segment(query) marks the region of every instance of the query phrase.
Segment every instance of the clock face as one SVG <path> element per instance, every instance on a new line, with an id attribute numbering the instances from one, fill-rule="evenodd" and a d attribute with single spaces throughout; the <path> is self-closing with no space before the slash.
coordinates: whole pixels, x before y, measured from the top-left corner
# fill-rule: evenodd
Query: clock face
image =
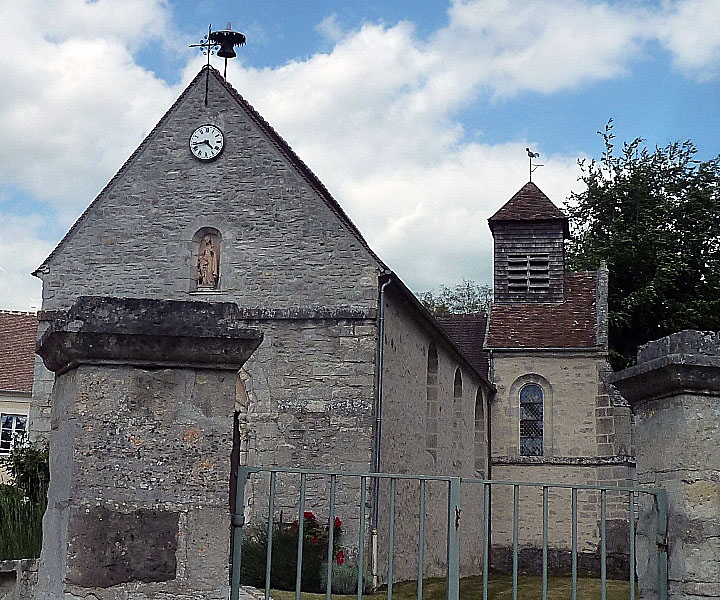
<path id="1" fill-rule="evenodd" d="M 219 128 L 213 125 L 202 125 L 195 130 L 190 137 L 189 143 L 192 154 L 197 158 L 204 161 L 208 161 L 214 159 L 221 153 L 224 145 L 224 138 L 223 134 Z"/>

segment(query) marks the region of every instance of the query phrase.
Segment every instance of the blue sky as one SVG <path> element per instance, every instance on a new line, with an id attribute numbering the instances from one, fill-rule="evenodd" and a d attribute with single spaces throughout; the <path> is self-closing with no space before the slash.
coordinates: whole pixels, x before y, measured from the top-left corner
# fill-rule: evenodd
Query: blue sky
<path id="1" fill-rule="evenodd" d="M 641 136 L 652 146 L 691 138 L 703 160 L 719 154 L 720 1 L 706 0 L 607 2 L 588 0 L 345 1 L 199 0 L 29 0 L 6 8 L 0 34 L 0 123 L 6 140 L 18 141 L 0 146 L 0 309 L 40 308 L 40 281 L 30 275 L 200 68 L 205 58 L 187 45 L 200 40 L 209 24 L 222 29 L 228 20 L 249 39 L 228 68 L 228 79 L 270 122 L 326 184 L 383 259 L 416 291 L 459 282 L 463 277 L 490 284 L 492 241 L 485 220 L 527 181 L 526 145 L 541 153 L 543 166 L 532 178 L 558 205 L 580 188 L 577 159 L 600 156 L 603 144 L 597 133 L 612 117 L 618 142 Z"/>

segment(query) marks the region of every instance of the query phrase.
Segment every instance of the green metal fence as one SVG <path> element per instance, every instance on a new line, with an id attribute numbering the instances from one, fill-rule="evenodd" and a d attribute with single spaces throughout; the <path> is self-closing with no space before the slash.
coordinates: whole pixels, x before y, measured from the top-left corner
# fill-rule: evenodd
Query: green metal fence
<path id="1" fill-rule="evenodd" d="M 657 565 L 657 580 L 652 587 L 660 600 L 667 600 L 667 556 L 665 544 L 667 525 L 667 503 L 664 491 L 657 489 L 488 480 L 457 477 L 239 466 L 238 472 L 233 529 L 231 585 L 231 600 L 238 600 L 241 578 L 241 564 L 247 500 L 253 495 L 267 501 L 267 547 L 265 561 L 265 599 L 270 597 L 273 550 L 273 531 L 278 501 L 278 482 L 283 486 L 282 501 L 286 507 L 290 501 L 297 514 L 297 552 L 295 583 L 296 600 L 300 600 L 303 563 L 304 524 L 309 480 L 327 479 L 329 521 L 326 562 L 326 599 L 330 600 L 332 593 L 334 535 L 338 482 L 354 481 L 357 485 L 357 558 L 358 569 L 357 598 L 363 600 L 364 566 L 371 553 L 378 554 L 378 549 L 370 542 L 371 530 L 379 524 L 368 521 L 371 516 L 369 499 L 374 502 L 382 481 L 388 491 L 380 498 L 387 515 L 386 530 L 381 538 L 387 542 L 384 570 L 388 600 L 392 600 L 393 594 L 398 487 L 399 482 L 417 484 L 417 521 L 414 535 L 417 541 L 417 598 L 422 600 L 425 573 L 426 519 L 426 488 L 430 483 L 446 487 L 447 507 L 443 537 L 446 542 L 445 571 L 447 600 L 460 600 L 461 512 L 467 511 L 481 518 L 481 565 L 483 600 L 488 599 L 488 574 L 491 567 L 491 499 L 493 491 L 502 488 L 512 492 L 512 506 L 501 507 L 512 528 L 512 599 L 518 600 L 519 557 L 523 546 L 519 532 L 523 518 L 520 499 L 525 490 L 538 490 L 541 494 L 542 599 L 547 600 L 549 564 L 550 494 L 562 489 L 570 494 L 572 600 L 576 600 L 578 593 L 578 526 L 579 520 L 578 497 L 580 493 L 599 494 L 599 576 L 601 587 L 601 600 L 606 600 L 607 582 L 607 513 L 608 495 L 625 497 L 627 509 L 624 517 L 628 531 L 628 563 L 629 599 L 635 600 L 637 515 L 640 500 L 651 507 L 655 532 L 653 564 Z M 474 500 L 462 506 L 463 493 Z M 246 489 L 250 478 L 254 478 L 253 492 Z"/>

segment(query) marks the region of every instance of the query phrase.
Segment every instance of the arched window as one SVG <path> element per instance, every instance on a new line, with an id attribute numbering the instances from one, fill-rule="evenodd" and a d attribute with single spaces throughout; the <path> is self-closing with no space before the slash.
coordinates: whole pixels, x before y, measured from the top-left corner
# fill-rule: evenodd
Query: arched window
<path id="1" fill-rule="evenodd" d="M 219 231 L 213 228 L 205 227 L 198 230 L 193 239 L 196 245 L 194 257 L 194 272 L 193 276 L 196 289 L 201 290 L 212 290 L 218 288 L 220 279 L 221 247 L 221 236 Z"/>
<path id="2" fill-rule="evenodd" d="M 523 386 L 520 391 L 520 454 L 523 456 L 543 456 L 543 431 L 544 403 L 543 390 L 539 385 L 532 383 Z"/>
<path id="3" fill-rule="evenodd" d="M 481 388 L 478 388 L 476 395 L 475 406 L 474 431 L 474 461 L 476 474 L 478 474 L 484 478 L 485 474 L 486 440 L 486 431 L 485 420 L 484 401 Z"/>
<path id="4" fill-rule="evenodd" d="M 459 454 L 457 446 L 461 440 L 461 433 L 463 420 L 462 405 L 463 388 L 462 375 L 459 366 L 455 371 L 453 391 L 453 444 L 456 456 Z"/>
<path id="5" fill-rule="evenodd" d="M 437 446 L 438 414 L 437 392 L 438 378 L 438 357 L 437 350 L 434 344 L 430 344 L 428 351 L 427 370 L 426 404 L 425 433 L 425 446 L 427 451 L 434 457 L 436 456 Z"/>

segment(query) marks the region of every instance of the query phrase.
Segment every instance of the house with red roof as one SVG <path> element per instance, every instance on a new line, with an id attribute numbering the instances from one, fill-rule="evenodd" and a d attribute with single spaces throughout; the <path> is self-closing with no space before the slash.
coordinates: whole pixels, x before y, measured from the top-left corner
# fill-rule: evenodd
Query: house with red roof
<path id="1" fill-rule="evenodd" d="M 33 387 L 35 344 L 38 328 L 36 313 L 25 312 L 5 311 L 0 310 L 0 457 L 9 452 L 18 436 L 24 435 L 28 428 L 28 419 Z M 3 478 L 3 473 L 0 469 L 0 483 Z"/>

